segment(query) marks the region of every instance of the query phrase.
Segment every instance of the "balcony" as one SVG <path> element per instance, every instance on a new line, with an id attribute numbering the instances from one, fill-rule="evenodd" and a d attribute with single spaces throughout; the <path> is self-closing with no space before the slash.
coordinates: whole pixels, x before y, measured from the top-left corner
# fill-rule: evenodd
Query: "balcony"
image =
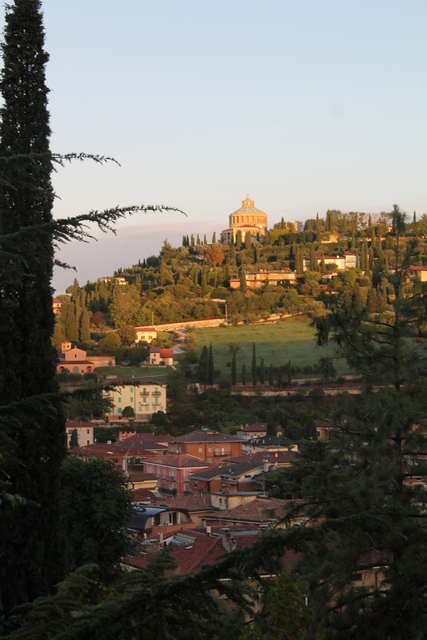
<path id="1" fill-rule="evenodd" d="M 218 450 L 214 451 L 214 456 L 218 457 L 219 456 L 231 456 L 232 453 L 231 450 L 227 450 L 223 449 L 222 450 Z"/>
<path id="2" fill-rule="evenodd" d="M 141 391 L 140 394 L 141 397 L 148 397 L 150 395 L 149 392 L 145 391 Z"/>
<path id="3" fill-rule="evenodd" d="M 161 391 L 153 391 L 152 394 L 155 397 L 160 397 L 161 395 Z"/>

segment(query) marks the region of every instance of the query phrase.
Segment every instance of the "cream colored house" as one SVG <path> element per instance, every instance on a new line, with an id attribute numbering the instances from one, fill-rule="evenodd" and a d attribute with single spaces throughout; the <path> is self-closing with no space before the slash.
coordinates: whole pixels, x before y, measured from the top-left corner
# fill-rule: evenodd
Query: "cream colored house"
<path id="1" fill-rule="evenodd" d="M 94 427 L 93 423 L 72 421 L 66 421 L 67 443 L 69 449 L 73 431 L 76 431 L 77 437 L 78 446 L 83 446 L 92 445 L 94 440 Z"/>
<path id="2" fill-rule="evenodd" d="M 135 327 L 136 337 L 136 344 L 140 341 L 144 341 L 150 344 L 153 340 L 157 338 L 157 331 L 155 327 Z"/>
<path id="3" fill-rule="evenodd" d="M 112 386 L 112 389 L 104 390 L 104 395 L 111 398 L 114 404 L 114 407 L 108 416 L 110 420 L 115 420 L 121 418 L 125 407 L 129 406 L 133 408 L 135 415 L 135 419 L 141 421 L 150 421 L 153 414 L 159 411 L 166 412 L 166 384 L 150 379 L 117 379 L 108 381 L 108 386 Z"/>

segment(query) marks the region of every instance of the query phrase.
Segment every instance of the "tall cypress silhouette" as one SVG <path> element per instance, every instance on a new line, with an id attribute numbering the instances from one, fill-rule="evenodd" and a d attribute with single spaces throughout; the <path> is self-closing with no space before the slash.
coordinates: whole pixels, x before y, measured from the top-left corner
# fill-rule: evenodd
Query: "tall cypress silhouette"
<path id="1" fill-rule="evenodd" d="M 48 90 L 45 83 L 45 66 L 49 57 L 44 50 L 44 35 L 40 0 L 17 0 L 6 9 L 6 23 L 2 48 L 3 66 L 0 81 L 3 104 L 0 113 L 0 156 L 1 170 L 0 193 L 0 236 L 2 241 L 0 276 L 0 425 L 2 478 L 8 477 L 7 484 L 0 488 L 3 494 L 17 494 L 26 500 L 25 504 L 14 505 L 10 500 L 3 500 L 0 522 L 0 598 L 6 613 L 14 606 L 46 593 L 61 578 L 64 554 L 60 529 L 59 504 L 59 470 L 66 453 L 65 420 L 62 412 L 55 375 L 56 354 L 50 342 L 54 327 L 51 281 L 53 268 L 52 206 L 53 192 L 51 183 L 52 161 L 49 144 Z"/>

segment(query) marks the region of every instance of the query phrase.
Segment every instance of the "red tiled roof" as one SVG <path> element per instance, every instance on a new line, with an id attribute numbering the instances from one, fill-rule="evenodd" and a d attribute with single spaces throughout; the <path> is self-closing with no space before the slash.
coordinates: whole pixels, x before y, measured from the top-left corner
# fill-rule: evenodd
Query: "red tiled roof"
<path id="1" fill-rule="evenodd" d="M 156 504 L 164 504 L 171 508 L 184 509 L 188 510 L 190 512 L 199 511 L 211 508 L 211 497 L 208 493 L 203 495 L 171 496 L 167 496 L 164 498 L 156 498 Z"/>
<path id="2" fill-rule="evenodd" d="M 80 428 L 94 428 L 94 426 L 92 423 L 88 422 L 70 421 L 66 421 L 66 428 L 73 428 L 71 429 Z"/>
<path id="3" fill-rule="evenodd" d="M 213 431 L 203 430 L 197 430 L 176 438 L 172 441 L 182 443 L 192 442 L 196 443 L 201 442 L 237 442 L 241 443 L 241 439 L 235 436 L 232 436 Z"/>
<path id="4" fill-rule="evenodd" d="M 173 354 L 172 349 L 160 349 L 160 357 L 163 358 L 173 358 Z"/>
<path id="5" fill-rule="evenodd" d="M 217 519 L 243 521 L 256 523 L 260 523 L 272 520 L 271 515 L 265 514 L 266 510 L 274 510 L 277 519 L 283 516 L 285 508 L 291 501 L 272 498 L 270 499 L 256 499 L 251 502 L 243 504 L 228 510 L 225 510 L 208 517 Z"/>
<path id="6" fill-rule="evenodd" d="M 198 467 L 209 468 L 211 465 L 194 456 L 186 454 L 170 454 L 155 458 L 152 458 L 148 461 L 149 463 L 158 464 L 169 467 L 180 468 L 187 468 Z"/>
<path id="7" fill-rule="evenodd" d="M 193 529 L 191 531 L 183 529 L 182 534 L 190 536 L 195 539 L 194 542 L 174 548 L 171 555 L 177 563 L 177 567 L 174 571 L 181 574 L 186 574 L 197 573 L 204 565 L 213 566 L 222 560 L 226 554 L 222 541 L 221 535 L 207 536 L 201 532 Z M 123 563 L 136 568 L 145 569 L 156 554 L 148 553 L 148 554 L 122 559 Z M 236 548 L 240 549 L 251 546 L 260 538 L 261 532 L 251 532 L 244 535 L 235 535 Z M 285 555 L 284 562 L 287 565 L 297 559 L 297 554 L 292 550 L 287 550 Z"/>
<path id="8" fill-rule="evenodd" d="M 154 327 L 135 327 L 135 331 L 144 332 L 155 332 L 156 330 L 156 328 Z"/>
<path id="9" fill-rule="evenodd" d="M 267 427 L 266 423 L 255 423 L 241 428 L 240 431 L 247 432 L 259 431 L 264 430 L 262 431 L 267 431 Z"/>
<path id="10" fill-rule="evenodd" d="M 291 463 L 295 458 L 297 454 L 293 451 L 277 451 L 271 452 L 265 451 L 261 451 L 252 454 L 248 454 L 234 457 L 227 460 L 227 464 L 239 464 L 247 462 L 261 463 L 265 460 L 269 465 L 278 463 L 278 465 L 282 464 Z"/>
<path id="11" fill-rule="evenodd" d="M 129 481 L 132 482 L 142 482 L 148 480 L 157 480 L 157 477 L 153 474 L 152 473 L 136 472 L 132 473 L 132 471 L 129 476 Z"/>

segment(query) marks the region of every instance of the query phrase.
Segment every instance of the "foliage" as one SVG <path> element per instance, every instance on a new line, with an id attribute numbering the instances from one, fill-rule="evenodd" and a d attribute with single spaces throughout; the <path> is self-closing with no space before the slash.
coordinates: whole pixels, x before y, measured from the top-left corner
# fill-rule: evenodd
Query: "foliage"
<path id="1" fill-rule="evenodd" d="M 115 332 L 111 331 L 98 343 L 98 355 L 115 355 L 117 351 L 121 345 L 121 341 L 119 335 Z"/>
<path id="2" fill-rule="evenodd" d="M 65 422 L 55 376 L 56 354 L 51 342 L 55 322 L 52 310 L 52 295 L 50 285 L 54 261 L 52 204 L 54 196 L 50 179 L 52 160 L 49 148 L 50 131 L 44 68 L 48 58 L 44 50 L 44 33 L 38 0 L 17 0 L 7 8 L 0 87 L 3 96 L 0 127 L 0 229 L 1 241 L 0 264 L 0 434 L 3 456 L 0 470 L 2 478 L 7 478 L 7 493 L 24 497 L 27 503 L 14 507 L 12 501 L 3 501 L 0 523 L 0 599 L 6 612 L 19 603 L 47 592 L 63 575 L 62 547 L 63 539 L 58 520 L 59 499 L 58 488 L 60 465 L 66 454 Z"/>
<path id="3" fill-rule="evenodd" d="M 325 637 L 379 638 L 422 637 L 427 621 L 427 605 L 425 600 L 427 564 L 427 533 L 425 525 L 427 495 L 423 479 L 427 471 L 423 455 L 427 448 L 424 399 L 427 388 L 417 357 L 417 344 L 407 338 L 426 316 L 424 292 L 406 283 L 406 274 L 411 262 L 410 252 L 399 248 L 400 235 L 404 222 L 403 214 L 395 207 L 392 216 L 396 237 L 395 259 L 396 269 L 386 276 L 394 291 L 393 312 L 372 316 L 366 307 L 361 313 L 352 300 L 333 310 L 329 324 L 333 340 L 341 346 L 349 362 L 364 378 L 364 395 L 358 406 L 344 405 L 331 413 L 331 441 L 305 443 L 293 468 L 282 475 L 282 491 L 303 499 L 294 508 L 294 515 L 300 513 L 316 526 L 305 528 L 296 572 L 310 582 L 311 601 L 315 614 L 311 632 L 322 629 Z"/>
<path id="4" fill-rule="evenodd" d="M 97 563 L 101 575 L 105 578 L 112 575 L 119 560 L 130 548 L 129 536 L 124 526 L 131 513 L 131 492 L 127 486 L 127 480 L 116 471 L 111 463 L 98 459 L 83 462 L 74 458 L 70 458 L 63 462 L 61 473 L 61 510 L 63 525 L 67 533 L 67 545 L 64 551 L 67 561 L 67 569 L 70 571 L 87 563 Z"/>
<path id="5" fill-rule="evenodd" d="M 123 408 L 122 415 L 124 418 L 133 419 L 135 418 L 135 413 L 134 408 L 128 405 Z"/>

